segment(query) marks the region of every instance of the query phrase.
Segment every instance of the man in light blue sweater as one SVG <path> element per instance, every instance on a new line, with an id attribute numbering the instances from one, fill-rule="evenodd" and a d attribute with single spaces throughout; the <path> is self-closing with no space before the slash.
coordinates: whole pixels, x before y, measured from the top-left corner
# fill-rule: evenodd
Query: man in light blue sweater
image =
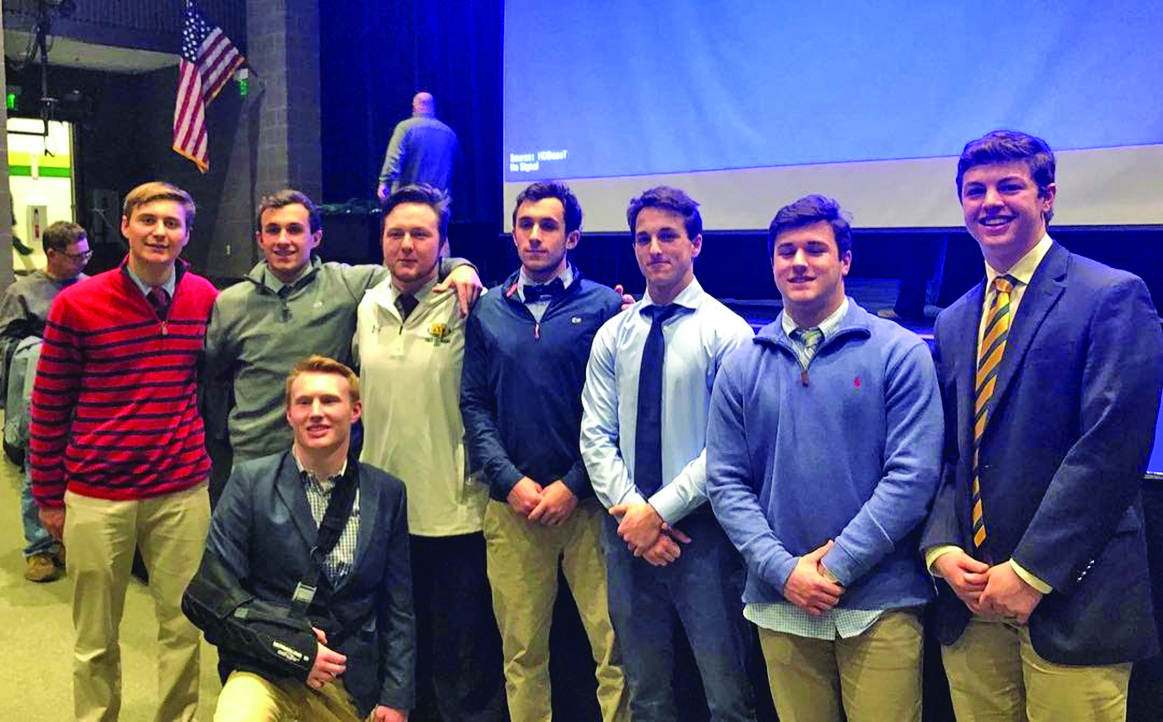
<path id="1" fill-rule="evenodd" d="M 813 194 L 780 209 L 769 229 L 768 244 L 784 309 L 779 318 L 725 360 L 714 386 L 707 436 L 707 492 L 718 521 L 743 556 L 747 569 L 744 615 L 758 626 L 773 697 L 780 720 L 921 720 L 922 638 L 920 608 L 933 596 L 915 545 L 937 485 L 943 433 L 941 402 L 933 363 L 923 340 L 892 322 L 871 315 L 845 295 L 844 281 L 851 264 L 851 230 L 836 201 Z"/>

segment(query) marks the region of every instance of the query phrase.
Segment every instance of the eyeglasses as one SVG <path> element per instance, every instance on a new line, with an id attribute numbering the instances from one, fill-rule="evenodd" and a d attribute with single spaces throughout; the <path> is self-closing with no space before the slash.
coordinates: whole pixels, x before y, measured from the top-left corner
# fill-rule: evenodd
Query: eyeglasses
<path id="1" fill-rule="evenodd" d="M 90 260 L 93 254 L 91 250 L 75 254 L 62 251 L 55 251 L 58 253 L 75 262 L 86 262 Z"/>

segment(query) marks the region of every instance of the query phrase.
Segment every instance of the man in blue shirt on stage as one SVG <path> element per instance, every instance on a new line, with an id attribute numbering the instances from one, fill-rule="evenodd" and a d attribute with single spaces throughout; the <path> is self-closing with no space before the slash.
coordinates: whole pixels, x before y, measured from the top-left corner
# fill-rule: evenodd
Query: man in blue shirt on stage
<path id="1" fill-rule="evenodd" d="M 659 186 L 632 200 L 627 214 L 637 260 L 647 284 L 645 298 L 603 325 L 593 341 L 584 392 L 581 450 L 596 496 L 610 512 L 605 534 L 611 615 L 623 655 L 634 722 L 672 722 L 677 716 L 671 685 L 673 669 L 672 631 L 675 614 L 681 621 L 697 660 L 713 721 L 756 720 L 744 662 L 750 637 L 740 607 L 743 573 L 740 558 L 705 503 L 705 444 L 711 389 L 720 364 L 727 354 L 753 336 L 748 323 L 703 291 L 693 272 L 694 260 L 702 249 L 702 223 L 697 204 L 679 189 Z"/>

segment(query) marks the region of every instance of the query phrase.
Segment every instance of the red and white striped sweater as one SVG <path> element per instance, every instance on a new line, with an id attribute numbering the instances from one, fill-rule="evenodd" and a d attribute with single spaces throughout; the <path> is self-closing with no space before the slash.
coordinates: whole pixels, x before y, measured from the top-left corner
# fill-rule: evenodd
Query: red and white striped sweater
<path id="1" fill-rule="evenodd" d="M 167 318 L 163 322 L 125 270 L 125 265 L 68 287 L 57 296 L 49 313 L 32 396 L 29 454 L 29 466 L 35 500 L 42 507 L 62 507 L 65 488 L 77 494 L 112 500 L 139 500 L 178 492 L 206 480 L 210 464 L 205 448 L 203 423 L 197 408 L 197 368 L 209 315 L 218 291 L 207 280 L 186 271 L 187 265 L 179 259 L 174 295 Z"/>

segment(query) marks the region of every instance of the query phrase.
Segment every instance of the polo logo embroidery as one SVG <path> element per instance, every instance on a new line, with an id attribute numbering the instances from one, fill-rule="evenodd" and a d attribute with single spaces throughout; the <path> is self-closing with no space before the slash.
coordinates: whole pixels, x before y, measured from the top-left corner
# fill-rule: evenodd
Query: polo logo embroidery
<path id="1" fill-rule="evenodd" d="M 447 339 L 452 333 L 445 323 L 436 322 L 431 325 L 429 329 L 429 338 L 424 340 L 432 343 L 437 346 L 451 342 Z"/>
<path id="2" fill-rule="evenodd" d="M 862 382 L 860 377 L 856 376 L 853 381 L 854 387 L 858 389 L 861 387 Z"/>
<path id="3" fill-rule="evenodd" d="M 575 316 L 571 318 L 571 323 L 574 325 L 580 325 L 583 321 L 582 317 L 578 316 Z"/>

